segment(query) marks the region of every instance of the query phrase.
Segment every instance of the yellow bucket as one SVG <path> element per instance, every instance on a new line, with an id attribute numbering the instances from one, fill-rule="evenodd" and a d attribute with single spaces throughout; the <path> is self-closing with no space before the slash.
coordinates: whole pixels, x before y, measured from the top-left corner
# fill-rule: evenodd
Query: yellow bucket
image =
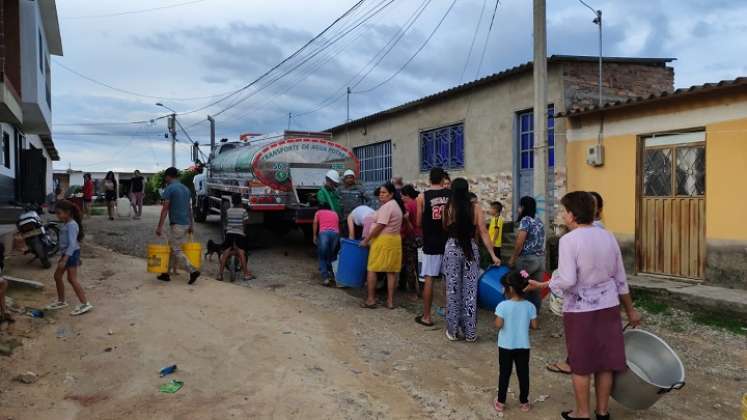
<path id="1" fill-rule="evenodd" d="M 193 242 L 190 238 L 190 241 L 182 245 L 182 249 L 184 253 L 187 257 L 191 265 L 197 270 L 201 269 L 202 257 L 202 248 L 200 242 Z"/>
<path id="2" fill-rule="evenodd" d="M 170 247 L 164 244 L 150 244 L 147 248 L 147 271 L 150 273 L 167 273 L 169 269 Z"/>
<path id="3" fill-rule="evenodd" d="M 747 420 L 747 393 L 745 393 L 742 398 L 742 418 L 743 420 Z"/>

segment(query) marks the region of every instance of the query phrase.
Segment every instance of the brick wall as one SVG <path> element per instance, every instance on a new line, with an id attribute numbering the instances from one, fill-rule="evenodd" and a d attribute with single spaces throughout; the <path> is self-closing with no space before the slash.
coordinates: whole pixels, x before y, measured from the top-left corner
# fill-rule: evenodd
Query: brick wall
<path id="1" fill-rule="evenodd" d="M 647 95 L 674 90 L 674 72 L 673 68 L 660 65 L 653 65 L 626 63 L 603 63 L 603 97 L 605 102 Z M 575 108 L 598 104 L 598 64 L 593 62 L 570 62 L 563 65 L 563 74 L 565 89 L 566 108 L 569 110 Z"/>

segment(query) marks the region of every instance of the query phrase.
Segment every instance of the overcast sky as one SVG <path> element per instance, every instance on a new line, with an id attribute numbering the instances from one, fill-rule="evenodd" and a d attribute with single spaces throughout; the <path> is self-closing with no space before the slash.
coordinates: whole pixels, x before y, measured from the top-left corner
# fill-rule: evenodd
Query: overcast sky
<path id="1" fill-rule="evenodd" d="M 204 0 L 156 11 L 108 16 L 104 15 L 178 4 L 187 0 L 98 0 L 66 0 L 57 2 L 65 56 L 53 58 L 54 141 L 62 157 L 55 167 L 90 171 L 142 169 L 147 171 L 166 168 L 170 162 L 170 143 L 164 138 L 166 119 L 149 124 L 75 125 L 150 120 L 166 113 L 154 105 L 158 100 L 180 112 L 198 109 L 251 82 L 308 41 L 354 4 L 354 0 Z M 532 60 L 531 0 L 501 0 L 490 37 L 486 36 L 495 0 L 458 0 L 428 44 L 401 72 L 377 89 L 360 94 L 393 76 L 422 44 L 450 8 L 451 0 L 396 0 L 376 14 L 372 14 L 384 0 L 366 0 L 363 5 L 305 52 L 256 85 L 205 110 L 179 117 L 195 141 L 208 142 L 206 116 L 236 105 L 217 117 L 217 136 L 234 139 L 243 132 L 277 132 L 287 127 L 289 112 L 297 115 L 292 122 L 292 129 L 320 130 L 345 121 L 345 88 L 350 80 L 358 81 L 351 96 L 351 118 L 357 118 L 476 78 L 482 76 Z M 604 10 L 604 55 L 674 57 L 676 88 L 747 75 L 747 3 L 743 0 L 586 0 L 594 7 Z M 548 0 L 548 54 L 596 55 L 597 35 L 592 12 L 575 0 Z M 412 26 L 380 62 L 375 58 L 414 16 Z M 112 90 L 77 76 L 56 63 L 111 86 L 152 98 Z M 185 167 L 190 162 L 187 142 L 177 146 L 178 166 Z M 300 64 L 300 58 L 308 61 L 283 77 L 278 77 Z M 476 38 L 475 31 L 484 5 L 484 12 Z M 370 19 L 354 29 L 354 25 L 370 15 Z"/>

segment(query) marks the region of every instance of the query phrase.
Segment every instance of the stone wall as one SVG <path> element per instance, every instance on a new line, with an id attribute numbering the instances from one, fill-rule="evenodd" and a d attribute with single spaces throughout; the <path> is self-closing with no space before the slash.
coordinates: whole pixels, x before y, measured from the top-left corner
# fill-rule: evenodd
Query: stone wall
<path id="1" fill-rule="evenodd" d="M 661 65 L 622 63 L 603 63 L 603 96 L 604 102 L 614 101 L 634 97 L 644 96 L 674 90 L 674 68 Z M 563 74 L 565 89 L 565 97 L 567 109 L 590 106 L 598 104 L 598 64 L 591 62 L 568 62 L 563 64 Z"/>
<path id="2" fill-rule="evenodd" d="M 747 289 L 747 242 L 728 241 L 707 241 L 706 273 L 707 285 L 720 286 L 741 289 Z"/>

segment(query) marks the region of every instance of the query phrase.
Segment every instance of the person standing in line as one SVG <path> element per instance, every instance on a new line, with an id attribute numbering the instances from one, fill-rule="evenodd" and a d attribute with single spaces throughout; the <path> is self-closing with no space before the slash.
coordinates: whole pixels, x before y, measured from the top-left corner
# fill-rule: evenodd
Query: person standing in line
<path id="1" fill-rule="evenodd" d="M 117 198 L 117 187 L 118 187 L 116 178 L 113 172 L 109 171 L 106 175 L 104 179 L 104 186 L 105 198 L 109 220 L 114 220 L 114 210 Z"/>
<path id="2" fill-rule="evenodd" d="M 476 326 L 477 320 L 477 292 L 479 269 L 479 251 L 476 240 L 480 239 L 495 265 L 500 265 L 500 260 L 495 256 L 483 217 L 483 213 L 478 204 L 471 199 L 468 181 L 463 178 L 456 178 L 451 185 L 452 189 L 451 197 L 444 210 L 443 225 L 448 235 L 443 258 L 443 270 L 447 285 L 446 337 L 450 341 L 455 341 L 463 337 L 467 342 L 475 342 L 477 338 Z"/>
<path id="3" fill-rule="evenodd" d="M 423 313 L 415 318 L 416 323 L 429 327 L 434 325 L 431 315 L 431 308 L 433 301 L 433 279 L 440 276 L 444 250 L 448 238 L 442 222 L 444 209 L 450 197 L 450 191 L 442 186 L 448 176 L 442 168 L 432 168 L 429 175 L 431 185 L 429 189 L 420 194 L 417 199 L 417 221 L 416 226 L 422 230 L 423 238 L 423 257 L 421 273 L 425 281 L 422 289 L 424 305 Z"/>
<path id="4" fill-rule="evenodd" d="M 573 411 L 565 411 L 560 414 L 565 419 L 589 419 L 591 415 L 590 390 L 593 375 L 596 398 L 595 416 L 597 420 L 610 420 L 609 401 L 615 373 L 627 370 L 622 324 L 621 307 L 625 310 L 629 324 L 634 328 L 640 324 L 641 316 L 633 306 L 619 244 L 610 232 L 593 226 L 595 207 L 593 196 L 584 190 L 567 193 L 561 200 L 561 218 L 571 231 L 560 238 L 558 268 L 549 282 L 530 281 L 526 290 L 537 291 L 549 287 L 553 293 L 563 297 L 563 320 L 568 360 L 572 374 L 572 385 L 575 396 L 575 407 Z"/>
<path id="5" fill-rule="evenodd" d="M 488 230 L 493 246 L 494 252 L 499 259 L 501 258 L 501 254 L 502 242 L 504 219 L 502 215 L 503 205 L 497 201 L 493 201 L 490 206 L 490 211 L 491 217 L 489 223 L 489 230 Z"/>
<path id="6" fill-rule="evenodd" d="M 80 302 L 70 314 L 74 316 L 81 315 L 90 311 L 94 308 L 88 300 L 84 291 L 78 280 L 78 268 L 81 264 L 80 251 L 80 242 L 84 236 L 80 209 L 69 200 L 62 200 L 56 204 L 56 215 L 63 224 L 59 233 L 59 251 L 61 255 L 54 276 L 57 293 L 57 301 L 46 306 L 46 310 L 57 310 L 67 307 L 65 296 L 64 275 L 67 274 L 68 280 Z"/>
<path id="7" fill-rule="evenodd" d="M 144 194 L 144 178 L 141 174 L 139 170 L 135 170 L 133 176 L 131 180 L 130 195 L 131 204 L 134 212 L 134 219 L 139 219 L 142 217 L 142 213 Z"/>
<path id="8" fill-rule="evenodd" d="M 400 193 L 401 195 L 401 192 L 405 185 L 403 179 L 403 177 L 398 176 L 391 178 L 391 182 L 395 187 L 396 191 Z"/>
<path id="9" fill-rule="evenodd" d="M 317 246 L 320 274 L 322 278 L 322 284 L 328 287 L 332 286 L 333 276 L 333 271 L 332 264 L 336 257 L 335 251 L 339 240 L 340 226 L 338 214 L 331 210 L 328 204 L 325 202 L 319 204 L 319 208 L 315 214 L 312 227 L 313 237 L 313 243 Z"/>
<path id="10" fill-rule="evenodd" d="M 200 272 L 196 270 L 182 250 L 182 246 L 187 242 L 188 238 L 193 232 L 193 222 L 191 200 L 191 191 L 178 180 L 179 172 L 175 167 L 169 167 L 165 172 L 165 181 L 167 185 L 162 194 L 163 203 L 159 221 L 155 234 L 160 237 L 163 235 L 163 226 L 168 215 L 170 225 L 168 235 L 172 258 L 181 260 L 190 273 L 188 284 L 192 284 L 200 277 Z M 167 272 L 156 277 L 162 281 L 171 281 L 170 276 Z M 172 259 L 171 264 L 175 263 Z"/>
<path id="11" fill-rule="evenodd" d="M 422 237 L 422 232 L 417 226 L 417 201 L 418 193 L 412 184 L 408 184 L 402 188 L 402 197 L 405 208 L 405 223 L 403 223 L 403 269 L 400 276 L 400 289 L 410 292 L 410 300 L 416 301 L 419 295 L 418 264 L 418 251 L 420 238 Z"/>
<path id="12" fill-rule="evenodd" d="M 342 217 L 342 212 L 341 199 L 337 189 L 340 182 L 339 174 L 336 170 L 332 169 L 326 173 L 325 180 L 325 184 L 318 190 L 316 197 L 317 204 L 327 203 L 331 210 L 335 211 L 338 215 L 338 217 Z"/>
<path id="13" fill-rule="evenodd" d="M 364 308 L 373 309 L 377 307 L 375 297 L 378 273 L 385 273 L 387 280 L 387 308 L 394 309 L 394 290 L 396 286 L 397 276 L 402 267 L 402 252 L 401 229 L 404 212 L 404 207 L 398 194 L 393 184 L 388 183 L 379 188 L 379 198 L 382 204 L 374 215 L 374 223 L 367 235 L 359 245 L 363 247 L 371 246 L 368 259 L 367 272 L 367 299 L 360 305 Z"/>
<path id="14" fill-rule="evenodd" d="M 346 222 L 348 217 L 353 210 L 363 205 L 367 205 L 369 200 L 363 187 L 360 183 L 358 183 L 353 170 L 348 169 L 344 173 L 342 183 L 338 189 L 342 211 L 340 221 L 343 222 L 342 227 L 342 237 L 349 237 L 348 227 Z"/>
<path id="15" fill-rule="evenodd" d="M 83 194 L 83 217 L 91 217 L 91 206 L 93 201 L 94 191 L 94 184 L 90 173 L 86 173 L 83 177 L 84 180 L 82 192 Z"/>
<path id="16" fill-rule="evenodd" d="M 533 304 L 525 300 L 525 294 L 524 290 L 528 285 L 529 274 L 525 271 L 519 271 L 515 270 L 501 279 L 507 299 L 498 304 L 495 310 L 495 325 L 498 330 L 499 382 L 497 397 L 494 401 L 494 409 L 500 413 L 504 411 L 512 369 L 515 364 L 518 378 L 520 392 L 519 397 L 521 411 L 526 412 L 530 410 L 529 398 L 529 388 L 530 382 L 529 371 L 530 349 L 529 328 L 538 329 L 537 314 L 536 309 Z"/>
<path id="17" fill-rule="evenodd" d="M 545 270 L 545 233 L 544 226 L 540 218 L 536 217 L 536 202 L 533 197 L 525 196 L 520 199 L 519 207 L 518 228 L 518 232 L 516 236 L 515 249 L 509 263 L 510 266 L 518 270 L 523 270 L 529 273 L 531 279 L 535 280 L 542 281 Z M 534 304 L 539 315 L 542 300 L 539 292 L 533 291 L 527 295 L 528 300 Z"/>

